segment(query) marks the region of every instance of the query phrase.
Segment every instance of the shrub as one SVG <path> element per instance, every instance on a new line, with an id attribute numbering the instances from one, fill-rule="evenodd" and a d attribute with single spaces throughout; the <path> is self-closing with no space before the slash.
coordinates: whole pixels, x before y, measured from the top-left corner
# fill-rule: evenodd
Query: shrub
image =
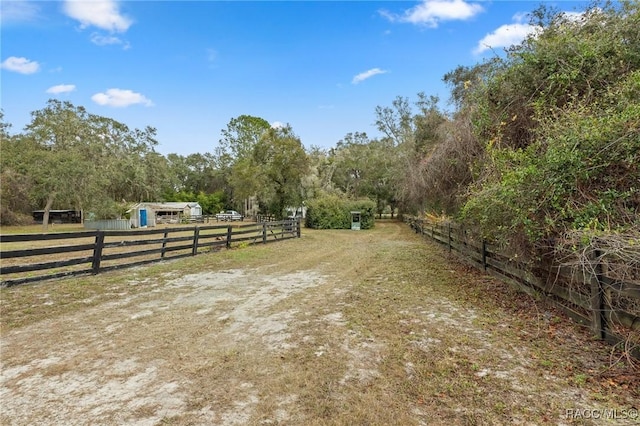
<path id="1" fill-rule="evenodd" d="M 375 204 L 372 200 L 348 200 L 335 195 L 327 195 L 311 200 L 307 204 L 307 211 L 305 223 L 307 227 L 318 229 L 351 229 L 351 211 L 361 211 L 361 229 L 369 229 L 374 226 Z"/>
<path id="2" fill-rule="evenodd" d="M 602 232 L 623 232 L 640 227 L 640 63 L 640 7 L 635 2 L 623 2 L 617 7 L 591 8 L 577 21 L 557 16 L 543 32 L 510 51 L 509 55 L 487 79 L 485 98 L 478 97 L 476 132 L 487 150 L 482 174 L 469 188 L 468 195 L 460 213 L 461 218 L 484 237 L 510 246 L 518 252 L 540 254 L 549 244 L 568 232 L 590 230 Z M 491 120 L 479 120 L 486 116 Z"/>

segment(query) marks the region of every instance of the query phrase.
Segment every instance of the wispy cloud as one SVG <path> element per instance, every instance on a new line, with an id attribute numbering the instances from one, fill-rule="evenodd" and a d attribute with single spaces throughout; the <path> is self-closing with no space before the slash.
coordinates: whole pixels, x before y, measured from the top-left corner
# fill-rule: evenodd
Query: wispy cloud
<path id="1" fill-rule="evenodd" d="M 40 7 L 33 2 L 24 0 L 19 1 L 4 1 L 0 2 L 0 20 L 3 25 L 14 23 L 29 22 L 38 18 L 40 11 Z"/>
<path id="2" fill-rule="evenodd" d="M 118 1 L 112 0 L 89 1 L 85 0 L 66 0 L 63 9 L 68 16 L 80 22 L 82 29 L 92 26 L 112 32 L 125 32 L 132 25 L 133 21 L 129 18 L 121 14 Z"/>
<path id="3" fill-rule="evenodd" d="M 212 63 L 216 61 L 218 57 L 218 53 L 215 49 L 209 48 L 207 49 L 206 50 L 206 57 L 208 62 Z"/>
<path id="4" fill-rule="evenodd" d="M 534 34 L 541 29 L 540 27 L 524 23 L 523 24 L 524 16 L 520 14 L 513 16 L 515 22 L 511 24 L 506 24 L 501 26 L 481 39 L 474 50 L 474 54 L 480 54 L 488 50 L 508 47 L 519 44 L 531 34 Z"/>
<path id="5" fill-rule="evenodd" d="M 74 91 L 77 87 L 75 85 L 67 84 L 63 84 L 59 85 L 53 86 L 46 90 L 46 93 L 56 94 L 67 93 Z"/>
<path id="6" fill-rule="evenodd" d="M 405 11 L 401 14 L 396 14 L 383 10 L 378 13 L 393 22 L 409 23 L 434 28 L 438 27 L 439 23 L 443 21 L 466 20 L 471 18 L 484 11 L 484 9 L 479 3 L 471 3 L 464 0 L 423 0 L 420 4 Z"/>
<path id="7" fill-rule="evenodd" d="M 111 35 L 103 35 L 96 33 L 91 34 L 91 42 L 99 46 L 114 45 L 122 45 L 123 49 L 127 50 L 130 46 L 129 42 L 125 41 L 118 37 Z"/>
<path id="8" fill-rule="evenodd" d="M 352 82 L 352 84 L 358 84 L 363 81 L 376 75 L 388 73 L 388 71 L 380 69 L 381 68 L 374 68 L 361 73 L 360 73 L 353 77 Z"/>
<path id="9" fill-rule="evenodd" d="M 0 68 L 5 69 L 9 71 L 17 72 L 23 74 L 32 74 L 38 72 L 40 68 L 39 62 L 29 60 L 29 59 L 22 57 L 17 57 L 11 56 L 4 61 L 0 64 Z"/>
<path id="10" fill-rule="evenodd" d="M 126 107 L 131 105 L 140 104 L 147 106 L 154 106 L 153 102 L 145 97 L 144 95 L 128 90 L 112 88 L 103 93 L 96 93 L 90 98 L 97 104 L 105 106 L 120 107 Z"/>

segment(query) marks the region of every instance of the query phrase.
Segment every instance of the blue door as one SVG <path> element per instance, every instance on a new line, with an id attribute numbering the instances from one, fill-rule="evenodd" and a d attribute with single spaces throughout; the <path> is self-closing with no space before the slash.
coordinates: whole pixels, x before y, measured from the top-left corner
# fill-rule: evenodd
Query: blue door
<path id="1" fill-rule="evenodd" d="M 146 209 L 140 209 L 140 227 L 146 227 L 147 225 L 147 213 Z"/>

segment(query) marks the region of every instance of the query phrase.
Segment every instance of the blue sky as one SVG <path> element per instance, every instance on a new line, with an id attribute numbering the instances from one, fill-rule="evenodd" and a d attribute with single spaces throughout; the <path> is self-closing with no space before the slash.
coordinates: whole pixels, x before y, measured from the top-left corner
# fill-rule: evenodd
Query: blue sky
<path id="1" fill-rule="evenodd" d="M 349 132 L 365 132 L 371 137 L 379 136 L 374 124 L 376 106 L 388 106 L 399 95 L 415 100 L 418 92 L 441 97 L 444 107 L 450 92 L 442 81 L 443 75 L 461 65 L 471 66 L 521 40 L 532 29 L 525 15 L 540 6 L 541 1 L 473 1 L 459 0 L 381 1 L 124 1 L 103 0 L 46 1 L 1 0 L 1 107 L 13 133 L 21 131 L 30 121 L 30 112 L 44 108 L 48 99 L 54 98 L 84 107 L 91 113 L 113 118 L 133 128 L 156 127 L 159 152 L 182 154 L 213 152 L 229 119 L 245 114 L 262 117 L 274 125 L 288 122 L 306 146 L 332 147 Z M 586 2 L 560 1 L 543 3 L 571 13 L 585 7 Z"/>

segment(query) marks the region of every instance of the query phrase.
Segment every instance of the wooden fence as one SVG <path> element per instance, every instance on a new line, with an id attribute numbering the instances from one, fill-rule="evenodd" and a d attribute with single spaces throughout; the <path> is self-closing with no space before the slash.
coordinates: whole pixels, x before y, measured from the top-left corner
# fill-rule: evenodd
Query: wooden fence
<path id="1" fill-rule="evenodd" d="M 174 259 L 209 252 L 243 244 L 247 245 L 270 242 L 299 237 L 301 232 L 301 223 L 297 220 L 286 220 L 274 222 L 221 225 L 118 231 L 104 231 L 100 230 L 65 233 L 0 235 L 0 287 L 8 287 L 19 284 L 69 276 L 99 273 L 120 268 L 136 266 L 168 259 Z"/>
<path id="2" fill-rule="evenodd" d="M 631 332 L 637 336 L 640 331 L 640 319 L 637 315 L 640 309 L 640 284 L 623 281 L 607 275 L 606 265 L 596 264 L 592 272 L 586 271 L 577 274 L 566 267 L 554 266 L 545 271 L 539 270 L 535 273 L 526 266 L 487 242 L 471 238 L 460 226 L 450 223 L 438 223 L 429 220 L 406 217 L 403 219 L 417 232 L 443 245 L 451 252 L 455 252 L 475 266 L 498 278 L 515 286 L 519 289 L 533 295 L 541 296 L 560 308 L 576 321 L 589 327 L 597 338 L 617 344 L 624 340 Z M 640 342 L 625 342 L 631 346 L 630 352 L 640 359 Z"/>

